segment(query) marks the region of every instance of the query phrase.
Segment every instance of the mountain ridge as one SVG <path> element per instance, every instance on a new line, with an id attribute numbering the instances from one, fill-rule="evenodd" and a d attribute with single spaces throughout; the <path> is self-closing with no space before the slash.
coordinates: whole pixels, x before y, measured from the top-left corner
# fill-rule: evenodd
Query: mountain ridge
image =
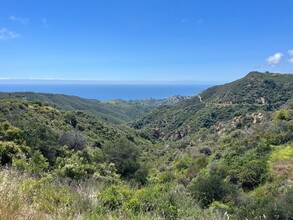
<path id="1" fill-rule="evenodd" d="M 210 87 L 196 96 L 167 107 L 162 106 L 156 109 L 146 116 L 138 120 L 131 125 L 138 130 L 144 128 L 152 130 L 154 129 L 161 131 L 161 137 L 169 139 L 181 131 L 186 134 L 186 130 L 192 131 L 191 133 L 198 131 L 201 127 L 210 127 L 220 120 L 227 120 L 242 114 L 258 110 L 265 111 L 271 111 L 277 109 L 293 97 L 293 74 L 262 73 L 253 71 L 244 77 L 238 80 L 222 85 Z"/>
<path id="2" fill-rule="evenodd" d="M 0 92 L 0 99 L 17 99 L 23 101 L 38 101 L 49 104 L 54 105 L 58 108 L 66 110 L 82 111 L 95 115 L 99 119 L 103 121 L 112 123 L 117 124 L 127 123 L 137 119 L 149 113 L 158 106 L 165 105 L 172 105 L 184 100 L 191 98 L 191 96 L 183 96 L 179 95 L 173 96 L 167 98 L 159 99 L 150 98 L 138 100 L 131 100 L 127 101 L 119 99 L 114 100 L 102 101 L 94 99 L 89 99 L 71 95 L 59 94 L 46 93 L 30 92 Z"/>
<path id="3" fill-rule="evenodd" d="M 95 115 L 98 119 L 106 122 L 110 122 L 114 124 L 120 124 L 125 123 L 138 118 L 144 114 L 152 110 L 153 108 L 152 106 L 148 106 L 141 103 L 133 102 L 129 102 L 121 100 L 116 100 L 105 102 L 93 99 L 87 99 L 76 96 L 60 94 L 41 93 L 29 92 L 15 92 L 11 93 L 5 92 L 0 92 L 0 99 L 9 99 L 14 98 L 23 101 L 39 101 L 53 105 L 57 107 L 65 110 L 82 111 Z"/>

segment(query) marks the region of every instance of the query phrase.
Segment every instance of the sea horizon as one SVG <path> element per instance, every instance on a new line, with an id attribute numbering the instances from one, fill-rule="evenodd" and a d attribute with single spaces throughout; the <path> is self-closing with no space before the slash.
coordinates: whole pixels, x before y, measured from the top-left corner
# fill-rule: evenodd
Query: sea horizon
<path id="1" fill-rule="evenodd" d="M 80 79 L 75 79 L 41 78 L 10 78 L 0 77 L 0 85 L 16 85 L 14 84 L 21 85 L 37 85 L 44 84 L 48 85 L 55 84 L 59 84 L 66 85 L 66 84 L 73 85 L 77 85 L 75 84 L 82 85 L 210 85 L 223 84 L 229 81 L 206 81 L 184 80 L 108 80 L 88 79 L 84 78 Z"/>
<path id="2" fill-rule="evenodd" d="M 0 92 L 28 92 L 45 93 L 60 94 L 77 96 L 82 98 L 93 99 L 104 101 L 111 100 L 115 100 L 119 99 L 128 101 L 131 100 L 138 100 L 145 99 L 149 98 L 160 99 L 166 98 L 178 95 L 185 96 L 192 96 L 197 94 L 211 86 L 215 84 L 101 84 L 103 83 L 95 84 L 70 84 L 66 83 L 62 84 L 29 84 L 25 83 L 21 84 L 14 83 L 0 83 Z"/>

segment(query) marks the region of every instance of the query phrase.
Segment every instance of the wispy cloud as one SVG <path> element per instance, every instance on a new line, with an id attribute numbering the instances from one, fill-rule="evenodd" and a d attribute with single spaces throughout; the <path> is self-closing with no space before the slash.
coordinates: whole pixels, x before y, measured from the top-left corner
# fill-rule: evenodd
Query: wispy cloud
<path id="1" fill-rule="evenodd" d="M 49 27 L 48 24 L 47 19 L 45 16 L 42 20 L 42 23 L 43 27 L 48 28 Z"/>
<path id="2" fill-rule="evenodd" d="M 288 50 L 288 54 L 291 56 L 293 56 L 293 48 L 292 50 Z"/>
<path id="3" fill-rule="evenodd" d="M 0 41 L 4 41 L 14 39 L 16 39 L 20 37 L 20 34 L 17 33 L 9 30 L 5 28 L 1 28 L 0 31 Z"/>
<path id="4" fill-rule="evenodd" d="M 282 56 L 283 58 L 283 54 L 280 52 L 279 52 L 275 53 L 275 54 L 271 56 L 266 59 L 267 64 L 273 66 L 279 64 L 281 61 Z"/>
<path id="5" fill-rule="evenodd" d="M 183 18 L 182 17 L 181 22 L 185 24 L 189 22 L 189 18 Z"/>
<path id="6" fill-rule="evenodd" d="M 25 25 L 29 24 L 29 21 L 31 21 L 27 18 L 18 17 L 14 16 L 10 16 L 9 19 L 14 22 L 21 23 L 19 24 Z"/>
<path id="7" fill-rule="evenodd" d="M 288 62 L 292 64 L 293 64 L 293 58 L 289 58 L 291 59 L 288 59 Z"/>
<path id="8" fill-rule="evenodd" d="M 195 20 L 194 19 L 186 18 L 182 18 L 181 21 L 181 23 L 185 24 L 189 24 L 187 23 L 191 24 L 202 25 L 204 22 L 204 20 L 200 18 Z"/>

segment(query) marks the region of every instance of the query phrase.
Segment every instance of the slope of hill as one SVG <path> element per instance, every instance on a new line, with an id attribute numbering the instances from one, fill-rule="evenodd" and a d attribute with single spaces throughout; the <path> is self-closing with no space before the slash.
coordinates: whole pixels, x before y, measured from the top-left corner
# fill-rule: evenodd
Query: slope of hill
<path id="1" fill-rule="evenodd" d="M 252 72 L 243 78 L 234 82 L 219 86 L 212 87 L 204 91 L 200 94 L 190 99 L 184 100 L 172 106 L 161 106 L 148 115 L 133 123 L 133 127 L 138 129 L 145 128 L 155 130 L 156 136 L 160 136 L 172 140 L 180 139 L 190 133 L 193 133 L 203 128 L 208 128 L 220 121 L 225 121 L 244 114 L 258 110 L 267 111 L 276 110 L 293 96 L 293 74 L 282 74 L 266 73 Z"/>
<path id="2" fill-rule="evenodd" d="M 132 129 L 124 125 L 113 125 L 102 122 L 95 117 L 80 111 L 67 111 L 58 109 L 51 105 L 37 101 L 31 102 L 10 99 L 0 100 L 0 211 L 2 219 L 221 219 L 225 220 L 232 219 L 292 219 L 293 193 L 293 116 L 292 79 L 290 75 L 282 75 L 253 73 L 233 83 L 208 90 L 198 96 L 183 101 L 175 105 L 161 106 L 153 113 L 135 125 L 150 128 L 151 135 L 144 130 Z M 248 97 L 240 95 L 252 81 L 257 84 L 252 91 L 247 90 Z M 266 80 L 274 80 L 268 84 L 275 83 L 274 89 L 266 89 Z M 285 98 L 275 100 L 283 94 Z M 222 101 L 220 97 L 230 97 Z"/>
<path id="3" fill-rule="evenodd" d="M 31 92 L 22 92 L 8 93 L 0 92 L 0 99 L 16 99 L 24 101 L 39 101 L 50 104 L 55 105 L 59 108 L 66 110 L 77 110 L 92 114 L 96 116 L 100 120 L 105 121 L 116 124 L 119 124 L 131 121 L 137 119 L 150 112 L 154 107 L 142 103 L 134 102 L 129 102 L 121 100 L 117 100 L 105 102 L 100 102 L 102 101 L 81 98 L 76 96 L 72 96 L 60 94 L 35 93 Z"/>
<path id="4" fill-rule="evenodd" d="M 280 74 L 265 72 L 267 73 L 254 72 L 248 73 L 248 75 L 241 79 L 224 85 L 211 87 L 202 93 L 201 96 L 202 100 L 210 103 L 227 104 L 263 104 L 270 105 L 270 107 L 278 107 L 283 104 L 289 99 L 293 96 L 293 74 Z"/>
<path id="5" fill-rule="evenodd" d="M 129 102 L 145 104 L 147 105 L 154 106 L 168 105 L 172 105 L 184 100 L 189 99 L 193 96 L 187 96 L 175 95 L 177 96 L 172 96 L 167 98 L 159 99 L 150 98 L 138 100 L 132 100 Z"/>
<path id="6" fill-rule="evenodd" d="M 71 111 L 67 111 L 58 109 L 53 106 L 39 102 L 39 101 L 30 103 L 16 100 L 2 99 L 0 102 L 0 122 L 7 121 L 12 125 L 21 129 L 22 131 L 22 137 L 28 146 L 40 147 L 45 149 L 51 147 L 49 146 L 56 147 L 62 145 L 60 137 L 68 132 L 76 132 L 85 136 L 87 144 L 94 147 L 96 146 L 101 147 L 106 143 L 115 141 L 118 138 L 122 137 L 130 140 L 134 142 L 137 140 L 141 140 L 139 133 L 123 125 L 118 126 L 103 122 L 99 120 L 94 116 L 78 111 L 77 112 Z"/>

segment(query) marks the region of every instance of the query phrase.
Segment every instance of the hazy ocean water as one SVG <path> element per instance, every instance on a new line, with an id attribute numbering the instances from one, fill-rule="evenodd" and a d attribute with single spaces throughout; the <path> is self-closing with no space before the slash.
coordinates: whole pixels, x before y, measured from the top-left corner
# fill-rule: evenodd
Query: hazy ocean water
<path id="1" fill-rule="evenodd" d="M 40 84 L 0 84 L 0 92 L 36 92 L 49 93 L 60 94 L 73 95 L 85 98 L 103 100 L 110 100 L 117 99 L 130 100 L 150 98 L 160 99 L 176 95 L 180 95 L 187 96 L 194 95 L 202 91 L 211 85 L 156 85 L 145 85 L 105 84 Z"/>

